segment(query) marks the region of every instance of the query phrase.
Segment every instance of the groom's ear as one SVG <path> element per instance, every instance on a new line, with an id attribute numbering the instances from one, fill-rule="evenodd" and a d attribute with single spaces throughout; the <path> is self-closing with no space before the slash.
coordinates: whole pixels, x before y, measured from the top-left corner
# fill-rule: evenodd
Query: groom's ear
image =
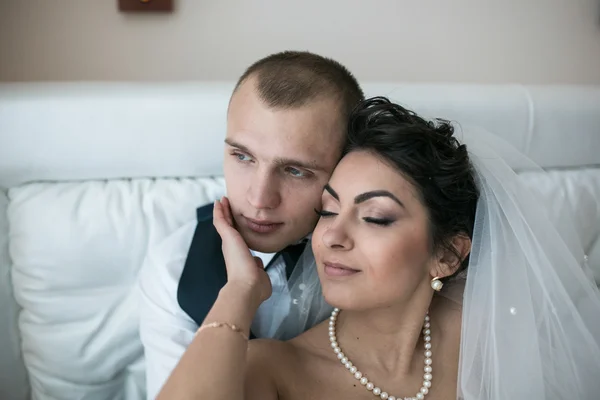
<path id="1" fill-rule="evenodd" d="M 450 248 L 441 248 L 437 254 L 437 263 L 433 268 L 434 270 L 430 272 L 432 276 L 442 278 L 453 275 L 460 267 L 462 262 L 470 253 L 472 243 L 470 238 L 464 234 L 459 234 L 454 236 L 450 244 Z"/>

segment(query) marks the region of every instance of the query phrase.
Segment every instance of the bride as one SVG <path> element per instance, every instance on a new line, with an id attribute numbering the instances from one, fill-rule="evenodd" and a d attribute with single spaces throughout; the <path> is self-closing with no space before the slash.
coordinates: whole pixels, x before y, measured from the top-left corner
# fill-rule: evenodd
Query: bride
<path id="1" fill-rule="evenodd" d="M 428 121 L 380 96 L 365 101 L 354 111 L 349 124 L 349 144 L 346 152 L 323 191 L 320 219 L 312 235 L 312 254 L 309 248 L 290 278 L 291 307 L 287 318 L 279 330 L 282 340 L 248 340 L 249 327 L 259 305 L 274 294 L 260 260 L 254 259 L 233 225 L 226 197 L 214 204 L 214 224 L 222 239 L 229 281 L 158 397 L 162 399 L 458 399 L 600 399 L 600 293 L 588 276 L 583 253 L 570 239 L 575 232 L 567 220 L 558 227 L 550 222 L 542 204 L 519 182 L 506 160 L 529 161 L 498 139 L 481 132 L 462 140 L 451 124 L 440 120 Z"/>

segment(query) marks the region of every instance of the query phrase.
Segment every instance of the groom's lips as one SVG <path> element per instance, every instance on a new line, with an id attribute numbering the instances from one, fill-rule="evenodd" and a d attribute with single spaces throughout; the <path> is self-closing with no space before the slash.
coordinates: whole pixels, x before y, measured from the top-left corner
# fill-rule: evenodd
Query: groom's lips
<path id="1" fill-rule="evenodd" d="M 250 230 L 254 232 L 263 234 L 272 233 L 276 231 L 283 226 L 283 223 L 275 222 L 267 220 L 257 220 L 246 217 L 243 217 L 245 224 Z"/>

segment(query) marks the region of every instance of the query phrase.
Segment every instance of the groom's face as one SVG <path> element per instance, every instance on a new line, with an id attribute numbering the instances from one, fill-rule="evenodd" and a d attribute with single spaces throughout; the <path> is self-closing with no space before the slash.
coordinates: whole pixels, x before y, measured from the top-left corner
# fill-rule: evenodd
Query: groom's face
<path id="1" fill-rule="evenodd" d="M 224 168 L 227 191 L 237 228 L 251 249 L 268 253 L 278 251 L 302 238 L 312 231 L 317 221 L 315 209 L 319 209 L 322 190 L 340 157 L 345 133 L 345 122 L 341 118 L 337 102 L 330 98 L 319 99 L 297 108 L 271 108 L 263 102 L 255 91 L 255 81 L 251 78 L 238 88 L 231 100 L 228 113 Z"/>

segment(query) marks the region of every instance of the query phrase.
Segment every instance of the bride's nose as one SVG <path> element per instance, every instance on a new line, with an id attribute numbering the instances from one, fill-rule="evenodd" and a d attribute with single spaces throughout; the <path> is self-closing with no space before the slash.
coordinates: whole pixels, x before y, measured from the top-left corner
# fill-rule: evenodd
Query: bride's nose
<path id="1" fill-rule="evenodd" d="M 353 247 L 353 243 L 352 236 L 350 231 L 351 229 L 341 218 L 337 217 L 335 221 L 330 224 L 326 229 L 322 237 L 323 244 L 328 248 L 332 249 L 345 250 L 349 250 Z"/>

